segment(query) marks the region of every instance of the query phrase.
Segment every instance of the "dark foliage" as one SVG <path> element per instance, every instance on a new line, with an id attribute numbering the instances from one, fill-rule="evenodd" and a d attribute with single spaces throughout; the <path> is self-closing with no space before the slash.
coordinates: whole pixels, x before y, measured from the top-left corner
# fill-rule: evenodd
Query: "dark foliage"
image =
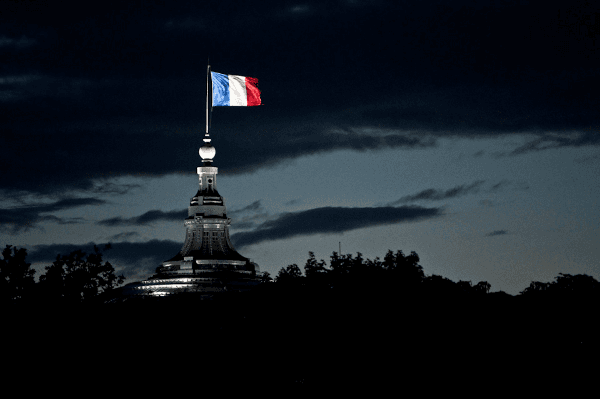
<path id="1" fill-rule="evenodd" d="M 179 380 L 244 391 L 285 389 L 300 393 L 320 393 L 324 387 L 339 390 L 390 388 L 402 385 L 428 391 L 433 380 L 439 387 L 476 381 L 480 384 L 506 387 L 507 392 L 519 388 L 519 378 L 534 371 L 550 375 L 559 367 L 566 374 L 580 372 L 581 359 L 595 353 L 598 343 L 594 316 L 598 301 L 598 282 L 590 276 L 561 274 L 551 283 L 534 283 L 520 295 L 512 296 L 502 292 L 491 292 L 488 282 L 453 281 L 439 275 L 425 275 L 417 254 L 388 251 L 382 260 L 333 253 L 328 266 L 311 252 L 302 272 L 296 264 L 282 268 L 273 282 L 268 278 L 251 292 L 231 292 L 205 299 L 193 294 L 105 303 L 91 308 L 88 303 L 102 302 L 102 295 L 121 282 L 110 265 L 102 263 L 100 251 L 96 248 L 88 257 L 79 250 L 57 259 L 38 283 L 44 296 L 37 299 L 47 305 L 25 315 L 29 321 L 10 324 L 32 340 L 39 334 L 47 342 L 36 355 L 51 358 L 69 358 L 73 364 L 81 364 L 82 359 L 111 358 L 113 369 L 143 384 L 157 372 L 165 378 L 176 376 Z M 19 259 L 20 269 L 25 271 L 24 252 L 6 251 L 2 272 L 4 276 L 7 256 Z M 76 307 L 56 306 L 70 301 L 80 304 Z"/>
<path id="2" fill-rule="evenodd" d="M 2 254 L 4 259 L 0 261 L 0 303 L 5 304 L 14 304 L 27 302 L 32 300 L 35 283 L 34 277 L 35 271 L 30 266 L 31 264 L 26 262 L 26 250 L 22 248 L 20 249 L 7 245 Z"/>
<path id="3" fill-rule="evenodd" d="M 73 251 L 67 256 L 58 255 L 52 265 L 46 267 L 46 273 L 40 276 L 39 288 L 40 294 L 44 296 L 45 300 L 56 303 L 78 304 L 83 303 L 98 302 L 102 296 L 123 283 L 124 276 L 116 276 L 114 268 L 109 262 L 102 263 L 102 253 L 98 247 L 94 245 L 94 253 L 88 254 L 80 250 Z M 111 249 L 108 244 L 105 249 Z"/>
<path id="4" fill-rule="evenodd" d="M 276 282 L 283 284 L 289 284 L 294 282 L 302 277 L 302 273 L 300 269 L 297 264 L 293 264 L 286 267 L 287 268 L 282 268 L 278 273 L 275 279 Z"/>

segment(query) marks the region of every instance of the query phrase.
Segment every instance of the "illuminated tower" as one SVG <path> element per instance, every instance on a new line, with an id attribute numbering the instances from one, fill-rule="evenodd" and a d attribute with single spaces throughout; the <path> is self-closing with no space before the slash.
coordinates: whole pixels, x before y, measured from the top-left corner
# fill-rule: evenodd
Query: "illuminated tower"
<path id="1" fill-rule="evenodd" d="M 246 290 L 259 283 L 262 276 L 257 265 L 237 252 L 233 247 L 229 237 L 229 226 L 232 220 L 227 217 L 225 202 L 217 190 L 217 178 L 218 168 L 211 165 L 217 150 L 210 144 L 211 140 L 207 132 L 203 140 L 205 144 L 198 150 L 204 165 L 196 169 L 199 179 L 199 189 L 192 199 L 188 208 L 188 216 L 184 221 L 186 232 L 185 242 L 179 253 L 158 267 L 155 275 L 146 280 L 128 285 L 123 289 L 127 295 L 167 295 L 182 292 L 195 292 L 211 294 L 216 292 Z"/>

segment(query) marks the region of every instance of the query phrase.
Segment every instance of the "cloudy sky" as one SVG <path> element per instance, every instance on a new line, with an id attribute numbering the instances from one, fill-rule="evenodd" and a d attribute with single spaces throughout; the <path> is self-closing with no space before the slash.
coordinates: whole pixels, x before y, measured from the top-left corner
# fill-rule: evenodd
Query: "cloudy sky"
<path id="1" fill-rule="evenodd" d="M 106 257 L 130 282 L 148 277 L 161 262 L 174 256 L 184 244 L 186 208 L 197 189 L 198 150 L 204 133 L 207 57 L 214 71 L 258 78 L 264 104 L 259 107 L 215 107 L 211 127 L 220 193 L 226 198 L 235 248 L 273 275 L 288 263 L 303 266 L 310 250 L 326 262 L 341 242 L 342 252 L 382 258 L 387 250 L 417 251 L 426 274 L 438 274 L 454 280 L 489 281 L 493 290 L 517 294 L 533 281 L 550 281 L 559 273 L 585 273 L 600 279 L 599 199 L 600 189 L 600 51 L 600 9 L 570 1 L 556 3 L 525 1 L 387 1 L 350 0 L 322 1 L 201 2 L 191 1 L 4 2 L 0 22 L 0 244 L 28 248 L 29 259 L 40 271 L 58 255 L 80 248 L 91 252 L 93 244 L 113 243 Z"/>

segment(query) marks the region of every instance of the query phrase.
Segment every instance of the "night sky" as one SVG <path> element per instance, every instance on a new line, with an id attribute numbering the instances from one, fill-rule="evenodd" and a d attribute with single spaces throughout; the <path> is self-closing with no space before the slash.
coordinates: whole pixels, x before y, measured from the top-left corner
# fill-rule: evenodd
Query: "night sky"
<path id="1" fill-rule="evenodd" d="M 326 262 L 341 242 L 342 252 L 382 258 L 388 249 L 418 252 L 425 275 L 438 274 L 453 280 L 489 281 L 492 290 L 517 294 L 534 281 L 551 281 L 558 273 L 589 274 L 600 280 L 600 134 L 600 8 L 585 2 L 481 1 L 262 1 L 258 2 L 140 1 L 35 2 L 3 0 L 0 18 L 0 246 L 25 247 L 38 276 L 58 255 L 111 242 L 105 257 L 131 282 L 149 277 L 161 262 L 174 256 L 183 245 L 188 204 L 197 189 L 198 150 L 204 135 L 207 57 L 214 72 L 259 78 L 263 105 L 256 107 L 215 107 L 210 132 L 216 149 L 217 183 L 232 219 L 231 238 L 237 250 L 274 276 L 280 268 L 296 262 L 302 268 L 310 250 Z"/>

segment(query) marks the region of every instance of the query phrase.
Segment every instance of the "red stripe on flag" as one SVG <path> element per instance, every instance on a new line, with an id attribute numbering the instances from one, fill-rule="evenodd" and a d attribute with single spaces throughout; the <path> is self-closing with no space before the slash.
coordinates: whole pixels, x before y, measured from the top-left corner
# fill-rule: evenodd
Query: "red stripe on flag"
<path id="1" fill-rule="evenodd" d="M 245 77 L 245 83 L 247 94 L 247 106 L 256 106 L 261 104 L 260 91 L 257 86 L 258 84 L 258 79 L 251 77 Z"/>

